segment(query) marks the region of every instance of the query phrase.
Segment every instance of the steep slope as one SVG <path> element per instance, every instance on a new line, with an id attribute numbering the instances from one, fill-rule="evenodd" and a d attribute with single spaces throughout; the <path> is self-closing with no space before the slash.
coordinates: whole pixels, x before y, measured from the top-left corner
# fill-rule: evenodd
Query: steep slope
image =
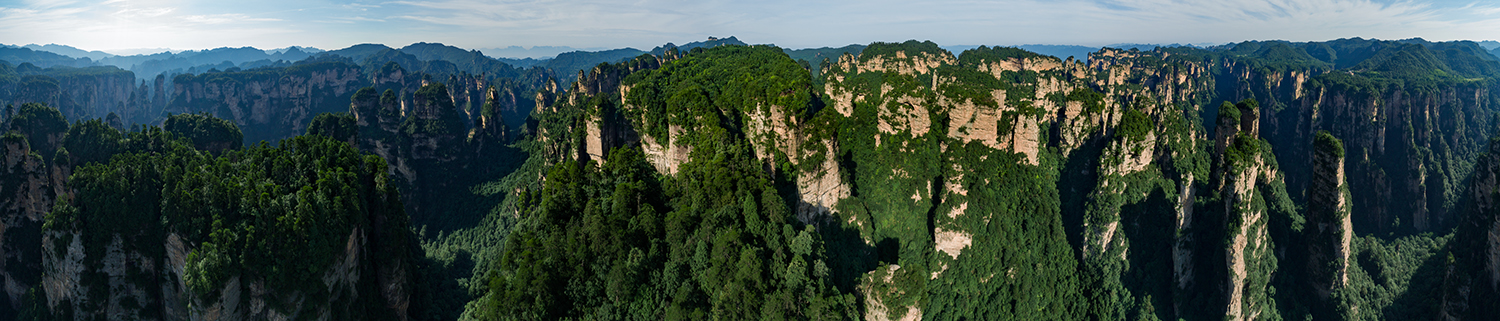
<path id="1" fill-rule="evenodd" d="M 305 132 L 305 125 L 318 113 L 338 111 L 361 84 L 360 69 L 356 66 L 338 62 L 320 62 L 289 67 L 232 72 L 207 73 L 196 75 L 181 75 L 173 79 L 173 97 L 165 111 L 169 113 L 209 113 L 232 121 L 245 130 L 247 142 L 273 141 Z"/>
<path id="2" fill-rule="evenodd" d="M 239 130 L 230 122 L 197 115 L 178 115 L 167 120 L 167 129 L 152 127 L 124 134 L 97 119 L 68 125 L 57 110 L 30 103 L 10 122 L 12 130 L 5 137 L 5 178 L 0 253 L 8 258 L 0 270 L 5 285 L 3 319 L 244 319 L 248 318 L 375 319 L 406 319 L 412 303 L 415 260 L 420 254 L 395 191 L 387 183 L 385 163 L 377 157 L 359 154 L 348 145 L 321 137 L 301 137 L 283 142 L 280 147 L 259 146 L 240 151 Z M 45 162 L 30 145 L 51 150 Z"/>
<path id="3" fill-rule="evenodd" d="M 682 59 L 641 57 L 626 63 L 600 66 L 572 86 L 573 90 L 539 113 L 544 156 L 553 162 L 540 189 L 525 191 L 516 214 L 520 220 L 497 263 L 481 318 L 613 318 L 725 319 L 780 318 L 847 319 L 855 316 L 855 297 L 832 286 L 829 266 L 816 231 L 801 226 L 778 190 L 781 173 L 762 171 L 774 149 L 746 143 L 770 138 L 776 130 L 756 127 L 788 118 L 756 118 L 755 114 L 803 115 L 811 97 L 810 78 L 777 48 L 728 46 L 705 51 Z M 694 150 L 679 157 L 652 153 L 663 145 Z M 564 242 L 562 238 L 576 235 L 592 240 L 587 243 Z M 557 248 L 541 251 L 526 250 L 534 244 Z"/>
<path id="4" fill-rule="evenodd" d="M 102 67 L 98 66 L 79 68 L 56 66 L 44 69 L 28 64 L 12 66 L 0 60 L 0 104 L 20 106 L 25 103 L 41 103 L 57 108 L 66 116 L 72 119 L 91 118 L 103 118 L 113 112 L 129 122 L 143 122 L 151 112 L 150 95 L 143 82 L 140 89 L 136 87 L 135 78 L 132 72 L 113 67 Z"/>

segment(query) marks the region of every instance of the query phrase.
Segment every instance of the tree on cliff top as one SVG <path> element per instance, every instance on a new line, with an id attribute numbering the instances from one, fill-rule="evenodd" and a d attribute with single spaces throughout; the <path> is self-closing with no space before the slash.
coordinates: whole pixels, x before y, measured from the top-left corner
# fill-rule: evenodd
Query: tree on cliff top
<path id="1" fill-rule="evenodd" d="M 243 135 L 238 126 L 229 121 L 214 117 L 208 114 L 183 114 L 171 115 L 163 124 L 163 129 L 192 141 L 194 147 L 201 150 L 215 152 L 221 152 L 225 150 L 238 149 L 242 146 Z"/>

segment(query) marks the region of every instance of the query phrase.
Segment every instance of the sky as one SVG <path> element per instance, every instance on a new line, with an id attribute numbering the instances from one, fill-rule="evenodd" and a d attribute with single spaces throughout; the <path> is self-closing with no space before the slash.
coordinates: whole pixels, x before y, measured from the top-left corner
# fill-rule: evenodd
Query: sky
<path id="1" fill-rule="evenodd" d="M 130 0 L 0 0 L 0 44 L 58 44 L 103 51 L 144 48 L 199 49 L 251 46 L 264 49 L 297 46 L 337 49 L 360 43 L 379 43 L 398 48 L 416 42 L 438 42 L 465 48 L 568 46 L 576 48 L 651 48 L 668 42 L 683 43 L 715 37 L 735 36 L 748 43 L 769 43 L 788 48 L 831 47 L 880 41 L 931 40 L 942 45 L 996 45 L 1051 44 L 1097 46 L 1118 43 L 1221 43 L 1255 40 L 1319 41 L 1355 37 L 1386 39 L 1485 40 L 1500 38 L 1500 2 L 1455 1 L 1307 0 L 1017 0 L 995 1 L 961 0 L 912 1 L 908 0 L 776 0 L 742 1 L 704 0 L 573 1 L 559 0 L 412 0 L 384 1 L 278 0 L 228 1 Z"/>

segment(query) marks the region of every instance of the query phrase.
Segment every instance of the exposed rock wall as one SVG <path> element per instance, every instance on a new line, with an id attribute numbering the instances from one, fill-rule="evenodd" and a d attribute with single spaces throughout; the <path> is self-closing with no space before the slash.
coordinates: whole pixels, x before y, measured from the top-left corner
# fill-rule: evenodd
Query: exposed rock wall
<path id="1" fill-rule="evenodd" d="M 42 245 L 40 232 L 43 219 L 53 204 L 54 194 L 49 173 L 42 158 L 32 153 L 26 141 L 21 136 L 7 135 L 0 142 L 0 176 L 0 290 L 4 300 L 13 310 L 21 307 L 21 299 L 27 290 L 38 283 L 42 268 Z"/>
<path id="2" fill-rule="evenodd" d="M 40 74 L 23 76 L 21 80 L 12 86 L 0 87 L 0 105 L 18 105 L 31 102 L 43 103 L 58 109 L 69 119 L 84 119 L 103 118 L 110 113 L 114 113 L 131 122 L 145 122 L 149 116 L 156 116 L 150 113 L 150 102 L 154 97 L 149 96 L 149 92 L 141 92 L 136 86 L 134 73 L 113 67 L 88 67 L 84 68 L 50 69 L 42 70 Z"/>
<path id="3" fill-rule="evenodd" d="M 1427 85 L 1408 85 L 1395 81 L 1365 78 L 1361 75 L 1315 69 L 1266 72 L 1232 64 L 1226 67 L 1237 72 L 1220 77 L 1222 82 L 1236 81 L 1237 90 L 1221 95 L 1237 97 L 1254 97 L 1267 109 L 1259 116 L 1265 130 L 1260 134 L 1277 147 L 1278 158 L 1286 160 L 1288 190 L 1303 190 L 1311 183 L 1314 133 L 1325 130 L 1342 139 L 1348 153 L 1345 164 L 1352 197 L 1361 201 L 1353 203 L 1353 226 L 1374 233 L 1412 233 L 1441 231 L 1456 225 L 1466 179 L 1474 163 L 1459 158 L 1483 153 L 1486 144 L 1475 137 L 1489 137 L 1492 133 L 1493 94 L 1490 86 L 1479 82 L 1440 81 Z"/>
<path id="4" fill-rule="evenodd" d="M 341 111 L 354 92 L 366 85 L 358 66 L 339 63 L 322 63 L 274 71 L 249 71 L 210 73 L 195 75 L 180 75 L 172 81 L 173 98 L 165 111 L 175 113 L 207 113 L 235 122 L 244 132 L 245 140 L 252 143 L 262 140 L 277 140 L 303 133 L 313 117 L 320 113 Z"/>
<path id="5" fill-rule="evenodd" d="M 569 147 L 569 142 L 551 141 L 557 137 L 567 137 L 550 131 L 545 123 L 537 125 L 550 155 L 572 154 L 573 158 L 602 163 L 606 161 L 608 152 L 615 148 L 642 144 L 649 162 L 653 163 L 662 173 L 675 174 L 675 168 L 687 160 L 687 153 L 691 148 L 674 144 L 676 136 L 682 134 L 682 129 L 668 130 L 667 137 L 652 137 L 648 134 L 639 134 L 633 124 L 639 120 L 628 119 L 620 112 L 631 108 L 631 102 L 625 98 L 631 88 L 621 83 L 625 78 L 635 72 L 660 68 L 663 64 L 675 60 L 675 56 L 668 55 L 657 57 L 640 57 L 617 64 L 601 64 L 587 72 L 579 71 L 579 79 L 572 83 L 567 91 L 559 91 L 555 81 L 550 81 L 536 97 L 538 117 L 552 121 L 576 121 L 576 124 L 559 124 L 558 129 L 583 127 L 582 145 Z"/>
<path id="6" fill-rule="evenodd" d="M 1274 315 L 1275 307 L 1269 293 L 1271 275 L 1276 267 L 1276 258 L 1272 251 L 1273 245 L 1268 229 L 1271 213 L 1270 203 L 1273 196 L 1261 187 L 1280 183 L 1279 173 L 1275 165 L 1274 155 L 1261 149 L 1266 147 L 1259 138 L 1249 133 L 1259 132 L 1255 122 L 1245 120 L 1257 118 L 1255 105 L 1242 103 L 1235 107 L 1240 109 L 1239 118 L 1238 125 L 1233 136 L 1218 134 L 1219 139 L 1230 139 L 1217 145 L 1228 146 L 1224 153 L 1216 155 L 1222 165 L 1218 175 L 1222 175 L 1223 185 L 1220 190 L 1224 206 L 1223 213 L 1226 224 L 1225 257 L 1226 279 L 1223 283 L 1226 289 L 1225 317 L 1232 320 L 1255 320 Z"/>
<path id="7" fill-rule="evenodd" d="M 406 320 L 411 297 L 412 268 L 400 252 L 404 240 L 379 232 L 381 224 L 405 223 L 391 218 L 376 216 L 367 221 L 370 225 L 353 227 L 338 257 L 322 271 L 317 281 L 323 286 L 324 296 L 269 287 L 264 277 L 246 273 L 228 275 L 226 282 L 211 292 L 218 295 L 210 299 L 192 294 L 187 288 L 186 261 L 195 246 L 174 233 L 168 233 L 164 240 L 136 240 L 136 244 L 126 245 L 121 235 L 113 235 L 103 249 L 87 249 L 84 239 L 89 236 L 77 231 L 47 231 L 42 240 L 43 270 L 40 289 L 45 296 L 45 306 L 55 315 L 72 315 L 75 319 L 210 320 L 289 320 L 296 319 L 329 320 L 380 312 L 353 310 L 364 306 L 356 304 L 362 296 L 369 296 L 400 320 Z M 153 251 L 141 246 L 161 246 Z"/>
<path id="8" fill-rule="evenodd" d="M 1316 143 L 1313 164 L 1313 176 L 1308 189 L 1307 213 L 1306 217 L 1309 224 L 1308 261 L 1307 271 L 1311 272 L 1312 281 L 1320 298 L 1327 299 L 1333 290 L 1347 285 L 1349 261 L 1353 232 L 1350 209 L 1352 205 L 1345 180 L 1343 145 L 1330 135 L 1325 137 L 1320 134 Z"/>

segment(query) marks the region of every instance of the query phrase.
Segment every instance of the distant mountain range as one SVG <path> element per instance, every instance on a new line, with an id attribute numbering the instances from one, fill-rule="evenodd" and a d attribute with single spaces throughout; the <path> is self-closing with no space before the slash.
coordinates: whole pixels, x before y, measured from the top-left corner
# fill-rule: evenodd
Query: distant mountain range
<path id="1" fill-rule="evenodd" d="M 535 46 L 531 47 L 511 46 L 501 48 L 476 48 L 487 56 L 499 59 L 505 58 L 516 59 L 546 59 L 554 57 L 562 53 L 578 51 L 599 51 L 611 49 L 602 47 L 580 48 L 576 48 L 568 46 Z"/>
<path id="2" fill-rule="evenodd" d="M 426 70 L 424 61 L 443 60 L 457 64 L 461 61 L 477 62 L 481 65 L 491 65 L 497 62 L 519 69 L 542 67 L 552 70 L 563 84 L 572 82 L 578 73 L 601 63 L 616 63 L 647 53 L 659 55 L 674 47 L 683 52 L 694 48 L 727 45 L 749 45 L 732 36 L 725 38 L 715 38 L 679 45 L 668 43 L 648 51 L 632 48 L 577 48 L 566 46 L 544 46 L 465 49 L 436 43 L 416 43 L 399 49 L 380 44 L 359 44 L 335 50 L 296 46 L 274 49 L 248 47 L 199 50 L 141 49 L 118 50 L 114 53 L 96 50 L 85 50 L 66 45 L 54 44 L 0 45 L 0 59 L 14 65 L 30 63 L 40 68 L 59 67 L 113 66 L 134 72 L 139 80 L 153 78 L 157 75 L 191 74 L 232 68 L 249 69 L 268 66 L 287 65 L 309 58 L 335 56 L 346 58 L 356 64 L 365 64 L 368 59 L 388 50 L 415 56 L 407 59 L 382 56 L 382 61 L 408 61 L 402 65 L 423 64 L 410 68 L 441 74 L 441 70 Z M 1104 46 L 1029 44 L 1012 46 L 1024 50 L 1065 59 L 1069 57 L 1086 62 L 1088 54 L 1104 48 L 1133 49 L 1149 51 L 1159 47 L 1183 47 L 1206 48 L 1224 45 L 1215 43 L 1165 44 L 1116 43 Z M 824 58 L 835 62 L 842 53 L 859 54 L 864 45 L 850 45 L 837 48 L 828 47 L 784 50 L 795 60 L 805 60 L 816 71 Z M 1475 43 L 1492 55 L 1500 58 L 1500 42 L 1489 40 Z M 953 45 L 941 48 L 959 55 L 980 45 Z M 455 72 L 483 73 L 485 68 L 476 69 L 456 68 Z M 1415 38 L 1399 41 L 1420 42 L 1425 41 Z"/>

